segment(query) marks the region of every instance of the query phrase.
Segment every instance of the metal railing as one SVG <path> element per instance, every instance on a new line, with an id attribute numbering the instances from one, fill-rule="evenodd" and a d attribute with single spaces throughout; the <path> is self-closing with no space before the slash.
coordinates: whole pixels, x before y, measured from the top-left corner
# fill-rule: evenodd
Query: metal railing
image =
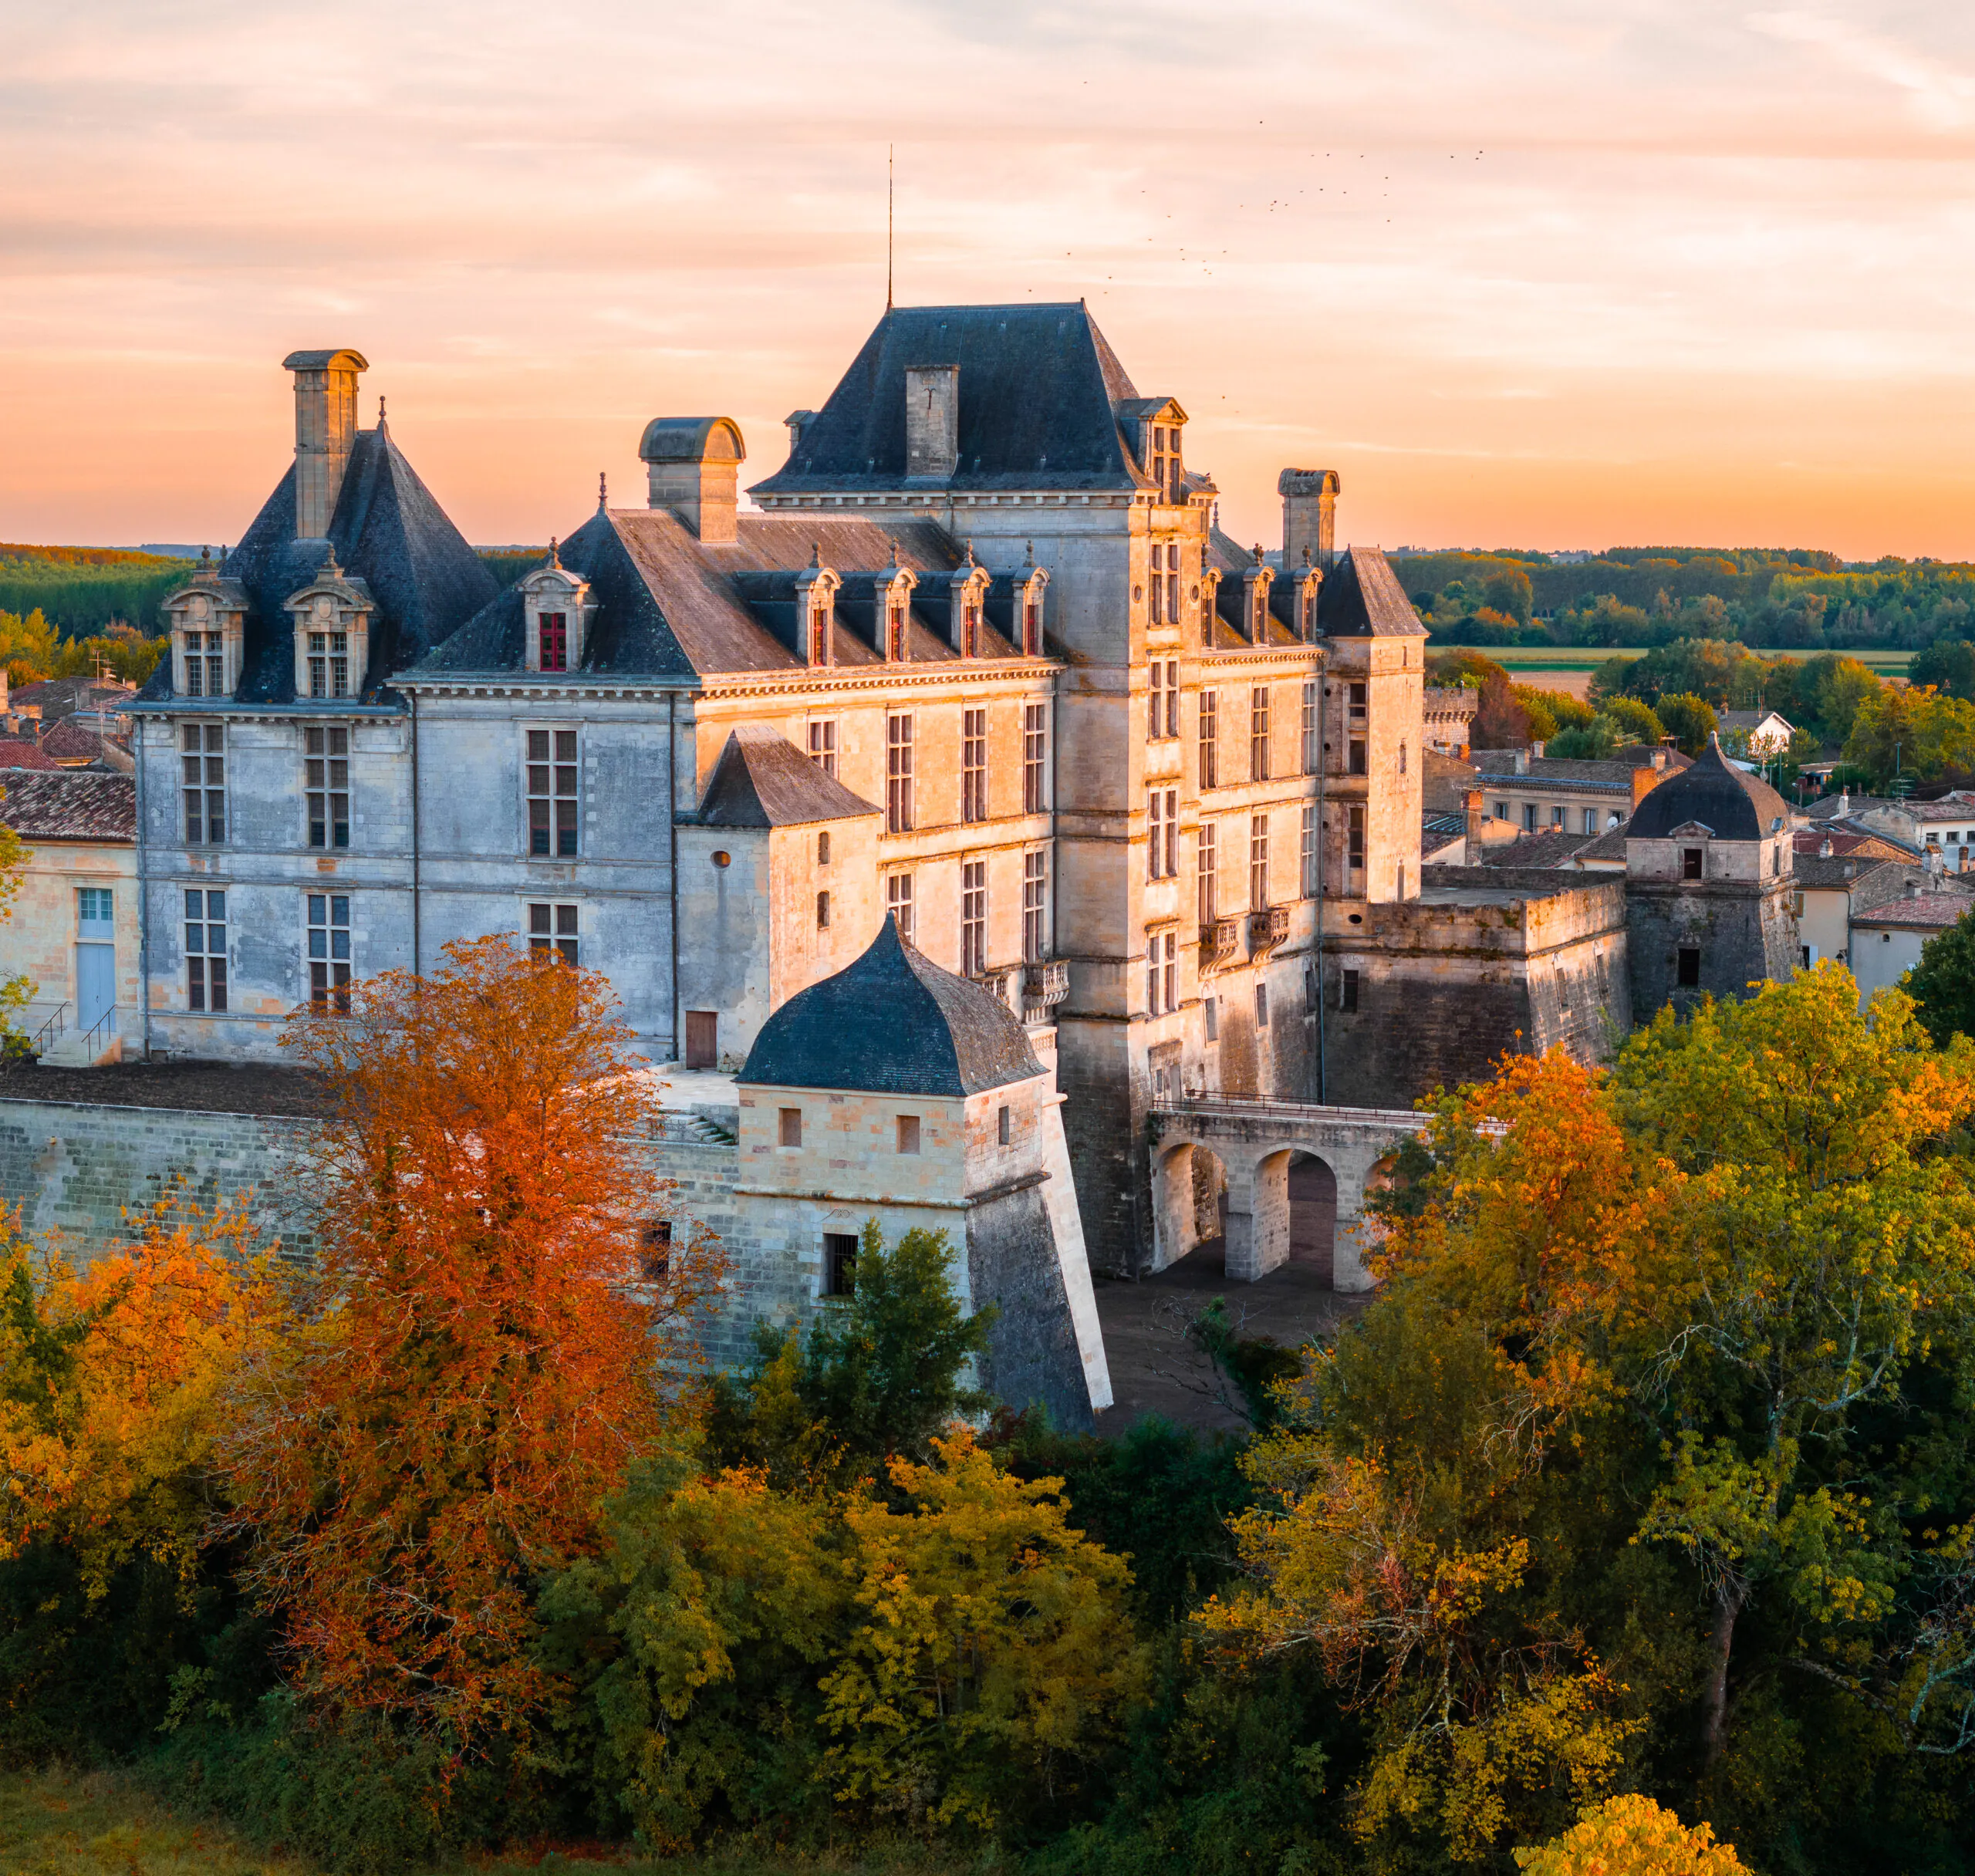
<path id="1" fill-rule="evenodd" d="M 119 1033 L 116 1007 L 113 1004 L 83 1036 L 82 1046 L 85 1058 L 93 1061 Z"/>
<path id="2" fill-rule="evenodd" d="M 65 1032 L 66 1027 L 66 1014 L 69 1005 L 65 1001 L 57 1004 L 54 1011 L 35 1033 L 32 1046 L 37 1054 L 47 1052 Z"/>
<path id="3" fill-rule="evenodd" d="M 1225 1112 L 1233 1115 L 1277 1114 L 1287 1118 L 1334 1118 L 1340 1120 L 1401 1124 L 1415 1129 L 1424 1126 L 1431 1116 L 1417 1111 L 1338 1106 L 1279 1098 L 1227 1094 L 1187 1087 L 1177 1097 L 1153 1103 L 1155 1109 L 1183 1112 Z"/>

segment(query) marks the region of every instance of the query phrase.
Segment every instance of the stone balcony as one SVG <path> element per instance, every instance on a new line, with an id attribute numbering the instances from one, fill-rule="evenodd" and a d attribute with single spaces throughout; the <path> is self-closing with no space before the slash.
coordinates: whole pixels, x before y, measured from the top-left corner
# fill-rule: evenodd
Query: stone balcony
<path id="1" fill-rule="evenodd" d="M 1025 1022 L 1033 1023 L 1048 1021 L 1051 1012 L 1066 999 L 1069 988 L 1068 964 L 1057 960 L 1027 963 L 1022 967 L 1022 1014 Z"/>
<path id="2" fill-rule="evenodd" d="M 1289 930 L 1289 913 L 1288 906 L 1272 906 L 1250 913 L 1247 922 L 1250 956 L 1254 959 L 1265 957 L 1287 940 Z"/>
<path id="3" fill-rule="evenodd" d="M 1227 963 L 1236 954 L 1240 943 L 1241 921 L 1235 917 L 1217 918 L 1200 929 L 1200 968 L 1204 972 L 1216 969 Z"/>

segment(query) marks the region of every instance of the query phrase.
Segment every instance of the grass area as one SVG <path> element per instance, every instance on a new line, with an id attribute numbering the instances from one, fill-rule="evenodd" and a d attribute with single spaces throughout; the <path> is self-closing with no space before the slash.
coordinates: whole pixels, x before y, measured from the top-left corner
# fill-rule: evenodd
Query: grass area
<path id="1" fill-rule="evenodd" d="M 256 1851 L 222 1823 L 180 1817 L 143 1793 L 121 1773 L 55 1770 L 0 1773 L 0 1869 L 8 1876 L 332 1876 L 313 1861 Z M 682 1859 L 661 1860 L 611 1849 L 532 1846 L 523 1852 L 451 1865 L 429 1876 L 556 1876 L 557 1872 L 628 1871 L 646 1876 L 990 1876 L 1007 1867 L 998 1861 L 977 1861 L 947 1849 L 913 1844 L 881 1848 L 854 1856 L 830 1854 L 798 1857 L 734 1847 Z"/>
<path id="2" fill-rule="evenodd" d="M 1473 648 L 1486 657 L 1511 670 L 1591 671 L 1612 657 L 1639 658 L 1646 655 L 1646 647 L 1578 648 L 1508 646 Z M 1855 659 L 1880 674 L 1904 675 L 1913 654 L 1906 650 L 1869 650 L 1845 651 L 1842 655 Z M 1757 655 L 1765 656 L 1783 655 L 1802 660 L 1815 654 L 1799 650 L 1782 653 L 1759 651 Z M 1429 646 L 1430 655 L 1444 650 L 1460 649 L 1436 643 Z"/>

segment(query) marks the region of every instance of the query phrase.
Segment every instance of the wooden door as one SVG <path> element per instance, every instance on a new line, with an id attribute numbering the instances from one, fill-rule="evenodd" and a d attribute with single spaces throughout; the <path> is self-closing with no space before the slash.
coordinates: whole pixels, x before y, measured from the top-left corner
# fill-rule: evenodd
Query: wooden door
<path id="1" fill-rule="evenodd" d="M 689 1068 L 714 1068 L 718 1065 L 717 1013 L 704 1011 L 687 1011 L 685 1014 L 685 1066 Z"/>

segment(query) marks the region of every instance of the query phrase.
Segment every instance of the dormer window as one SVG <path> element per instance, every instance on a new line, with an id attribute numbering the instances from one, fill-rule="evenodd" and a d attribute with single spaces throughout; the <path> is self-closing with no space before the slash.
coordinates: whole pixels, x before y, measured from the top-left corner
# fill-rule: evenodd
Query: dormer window
<path id="1" fill-rule="evenodd" d="M 796 576 L 794 594 L 797 621 L 802 635 L 798 648 L 812 668 L 825 668 L 833 664 L 833 628 L 836 596 L 842 585 L 840 575 L 820 562 L 820 547 L 813 547 L 811 563 Z"/>
<path id="2" fill-rule="evenodd" d="M 1011 615 L 1006 626 L 1009 634 L 1018 643 L 1021 655 L 1032 658 L 1044 656 L 1044 604 L 1049 576 L 1047 570 L 1035 565 L 1031 543 L 1022 569 L 1013 575 L 1011 582 Z"/>
<path id="3" fill-rule="evenodd" d="M 331 552 L 314 582 L 290 597 L 285 605 L 293 623 L 295 637 L 295 689 L 297 697 L 326 700 L 353 699 L 361 693 L 367 669 L 369 629 L 373 602 L 363 582 L 345 576 Z"/>
<path id="4" fill-rule="evenodd" d="M 908 607 L 904 595 L 895 591 L 887 597 L 886 609 L 886 657 L 893 661 L 904 661 L 907 654 Z"/>
<path id="5" fill-rule="evenodd" d="M 950 642 L 962 658 L 971 659 L 981 656 L 981 627 L 984 602 L 991 579 L 988 572 L 974 560 L 971 543 L 964 564 L 950 576 Z"/>
<path id="6" fill-rule="evenodd" d="M 568 670 L 568 614 L 561 612 L 541 613 L 538 617 L 538 668 L 545 672 L 563 672 Z"/>
<path id="7" fill-rule="evenodd" d="M 1041 602 L 1039 593 L 1025 596 L 1022 609 L 1022 647 L 1025 656 L 1039 656 L 1042 650 Z"/>
<path id="8" fill-rule="evenodd" d="M 586 654 L 589 627 L 596 609 L 589 599 L 589 585 L 581 575 L 562 565 L 556 544 L 552 540 L 549 562 L 519 582 L 524 618 L 524 663 L 527 670 L 546 674 L 566 674 L 581 669 Z"/>
<path id="9" fill-rule="evenodd" d="M 1258 582 L 1255 584 L 1251 602 L 1251 638 L 1258 644 L 1266 642 L 1268 613 L 1267 587 L 1264 583 Z"/>
<path id="10" fill-rule="evenodd" d="M 230 697 L 238 681 L 241 664 L 242 624 L 246 606 L 245 591 L 233 582 L 222 579 L 209 557 L 203 559 L 191 585 L 168 597 L 163 603 L 173 640 L 174 691 L 184 697 L 215 698 Z"/>
<path id="11" fill-rule="evenodd" d="M 1185 418 L 1177 404 L 1169 400 L 1158 408 L 1158 419 L 1145 425 L 1144 472 L 1156 488 L 1156 499 L 1169 505 L 1180 505 L 1183 501 L 1183 473 L 1181 461 L 1181 426 Z"/>
<path id="12" fill-rule="evenodd" d="M 961 655 L 966 658 L 974 658 L 979 655 L 981 609 L 977 598 L 970 596 L 963 602 Z"/>

